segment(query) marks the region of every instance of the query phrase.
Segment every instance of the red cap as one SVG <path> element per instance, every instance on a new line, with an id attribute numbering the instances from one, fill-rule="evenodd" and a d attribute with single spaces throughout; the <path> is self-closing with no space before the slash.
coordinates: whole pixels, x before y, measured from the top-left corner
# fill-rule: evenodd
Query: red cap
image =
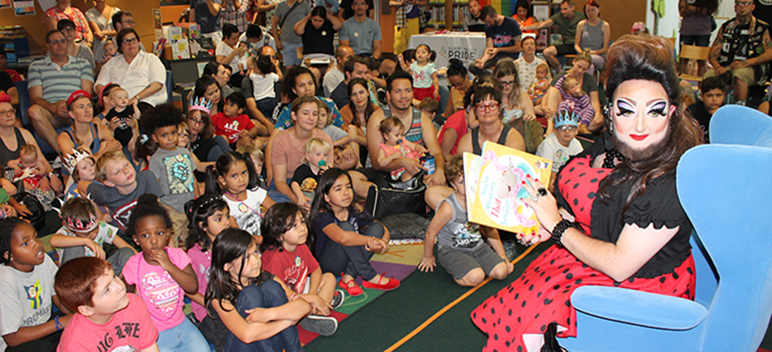
<path id="1" fill-rule="evenodd" d="M 0 92 L 0 103 L 5 102 L 10 103 L 11 101 L 11 97 L 7 94 L 4 92 Z"/>
<path id="2" fill-rule="evenodd" d="M 83 90 L 77 90 L 71 94 L 67 101 L 67 105 L 70 106 L 73 102 L 79 98 L 84 97 L 91 99 L 91 97 L 89 93 Z"/>

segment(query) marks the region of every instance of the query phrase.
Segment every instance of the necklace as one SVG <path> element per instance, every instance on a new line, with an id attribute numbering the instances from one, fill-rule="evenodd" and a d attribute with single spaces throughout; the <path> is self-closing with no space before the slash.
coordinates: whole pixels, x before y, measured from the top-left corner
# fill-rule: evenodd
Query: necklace
<path id="1" fill-rule="evenodd" d="M 612 169 L 614 169 L 616 165 L 615 161 L 622 162 L 624 161 L 624 156 L 620 153 L 614 148 L 614 149 L 607 150 L 605 156 L 603 163 L 603 168 Z"/>

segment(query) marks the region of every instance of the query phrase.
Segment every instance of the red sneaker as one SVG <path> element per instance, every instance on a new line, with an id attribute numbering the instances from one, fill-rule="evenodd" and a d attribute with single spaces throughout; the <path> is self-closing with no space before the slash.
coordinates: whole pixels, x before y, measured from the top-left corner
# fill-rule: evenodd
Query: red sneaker
<path id="1" fill-rule="evenodd" d="M 385 283 L 381 283 L 384 277 L 382 274 L 381 277 L 377 283 L 371 283 L 367 281 L 363 281 L 362 284 L 365 288 L 378 289 L 378 290 L 389 291 L 395 289 L 400 286 L 400 281 L 393 278 L 389 278 L 389 281 Z"/>
<path id="2" fill-rule="evenodd" d="M 348 295 L 353 296 L 357 296 L 363 294 L 363 292 L 362 288 L 358 285 L 356 283 L 353 279 L 347 282 L 344 282 L 342 276 L 338 283 L 338 286 L 342 289 L 346 291 Z"/>

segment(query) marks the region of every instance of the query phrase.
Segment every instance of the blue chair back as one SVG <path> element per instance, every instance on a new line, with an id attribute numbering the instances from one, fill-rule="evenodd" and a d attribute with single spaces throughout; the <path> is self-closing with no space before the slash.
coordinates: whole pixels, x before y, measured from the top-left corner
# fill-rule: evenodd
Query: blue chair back
<path id="1" fill-rule="evenodd" d="M 29 127 L 31 124 L 28 118 L 28 109 L 30 108 L 31 104 L 28 91 L 28 83 L 25 79 L 24 81 L 15 82 L 19 98 L 19 105 L 18 109 L 21 115 L 22 122 L 23 126 L 29 130 Z"/>
<path id="2" fill-rule="evenodd" d="M 711 144 L 733 144 L 772 147 L 772 117 L 757 110 L 743 106 L 735 105 L 726 105 L 717 110 L 712 117 L 709 126 Z"/>
<path id="3" fill-rule="evenodd" d="M 772 207 L 766 206 L 772 198 L 772 186 L 765 175 L 753 171 L 758 165 L 772 165 L 772 149 L 749 146 L 729 145 L 703 145 L 691 149 L 682 157 L 677 170 L 677 187 L 679 198 L 694 227 L 700 242 L 704 245 L 720 277 L 720 281 L 713 297 L 701 336 L 704 343 L 702 351 L 755 351 L 765 335 L 772 312 L 772 231 L 768 221 L 772 216 Z"/>

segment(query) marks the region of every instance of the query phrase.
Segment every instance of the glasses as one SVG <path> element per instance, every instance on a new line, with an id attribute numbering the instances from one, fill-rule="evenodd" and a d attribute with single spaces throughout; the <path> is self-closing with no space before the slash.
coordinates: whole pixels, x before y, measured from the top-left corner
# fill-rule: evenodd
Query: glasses
<path id="1" fill-rule="evenodd" d="M 135 36 L 134 38 L 124 39 L 122 41 L 123 44 L 131 44 L 137 42 L 138 40 Z"/>
<path id="2" fill-rule="evenodd" d="M 51 40 L 47 42 L 48 44 L 55 45 L 61 45 L 66 44 L 66 39 L 61 39 L 57 40 Z"/>
<path id="3" fill-rule="evenodd" d="M 742 7 L 744 7 L 752 5 L 754 3 L 751 1 L 735 1 L 735 6 Z"/>
<path id="4" fill-rule="evenodd" d="M 485 104 L 483 103 L 477 103 L 475 107 L 478 112 L 490 111 L 494 111 L 498 109 L 499 105 L 497 102 L 493 102 Z"/>
<path id="5" fill-rule="evenodd" d="M 16 114 L 16 110 L 14 109 L 9 109 L 11 110 L 0 111 L 0 116 L 14 116 Z"/>
<path id="6" fill-rule="evenodd" d="M 67 27 L 60 30 L 63 32 L 70 32 L 75 31 L 75 28 L 73 27 Z"/>
<path id="7" fill-rule="evenodd" d="M 499 81 L 502 86 L 503 88 L 503 86 L 507 86 L 514 85 L 515 81 L 513 80 L 511 81 Z"/>
<path id="8" fill-rule="evenodd" d="M 577 126 L 565 125 L 563 126 L 557 127 L 556 129 L 562 132 L 568 132 L 572 131 L 577 130 Z"/>
<path id="9" fill-rule="evenodd" d="M 121 23 L 126 24 L 132 25 L 136 24 L 136 22 L 132 20 L 123 20 L 125 21 L 121 21 Z"/>
<path id="10" fill-rule="evenodd" d="M 203 124 L 203 120 L 201 119 L 195 119 L 192 118 L 188 120 L 191 124 L 195 123 L 196 124 Z"/>

